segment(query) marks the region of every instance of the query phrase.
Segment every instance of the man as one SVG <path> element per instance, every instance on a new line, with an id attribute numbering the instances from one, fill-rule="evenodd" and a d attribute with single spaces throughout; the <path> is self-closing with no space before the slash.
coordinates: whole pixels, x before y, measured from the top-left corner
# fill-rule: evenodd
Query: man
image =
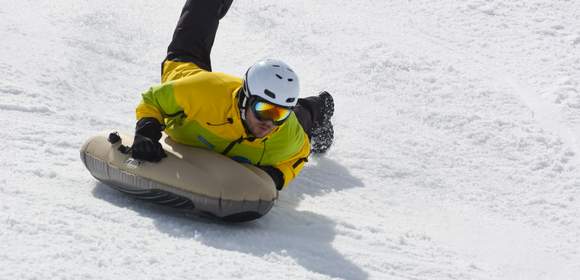
<path id="1" fill-rule="evenodd" d="M 300 172 L 310 153 L 324 153 L 333 142 L 333 129 L 330 120 L 334 110 L 333 99 L 329 93 L 323 92 L 318 96 L 299 99 L 299 80 L 293 69 L 282 61 L 271 59 L 261 60 L 249 68 L 243 79 L 222 73 L 212 72 L 210 54 L 219 22 L 229 9 L 232 0 L 187 0 L 168 49 L 168 54 L 162 65 L 162 84 L 153 87 L 142 95 L 142 100 L 136 110 L 137 122 L 134 143 L 132 147 L 132 156 L 137 159 L 156 162 L 166 156 L 159 142 L 163 130 L 173 140 L 179 143 L 213 150 L 240 162 L 253 164 L 261 168 L 271 176 L 278 190 L 282 189 Z"/>

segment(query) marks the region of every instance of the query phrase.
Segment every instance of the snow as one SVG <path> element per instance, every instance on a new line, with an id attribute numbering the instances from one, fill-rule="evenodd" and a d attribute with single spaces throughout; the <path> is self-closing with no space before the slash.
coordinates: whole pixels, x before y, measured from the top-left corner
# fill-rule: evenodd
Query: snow
<path id="1" fill-rule="evenodd" d="M 236 1 L 221 23 L 212 55 L 214 70 L 241 75 L 250 64 L 266 56 L 285 60 L 299 72 L 304 95 L 313 95 L 324 88 L 335 95 L 335 145 L 326 156 L 313 158 L 298 179 L 284 192 L 270 214 L 253 223 L 234 225 L 216 223 L 129 198 L 94 180 L 80 162 L 78 151 L 84 140 L 102 130 L 132 131 L 139 94 L 159 81 L 160 64 L 184 1 L 1 0 L 0 116 L 3 151 L 0 161 L 0 279 L 551 279 L 576 279 L 580 273 L 580 6 L 576 1 L 504 1 L 494 0 L 436 1 L 256 0 Z"/>

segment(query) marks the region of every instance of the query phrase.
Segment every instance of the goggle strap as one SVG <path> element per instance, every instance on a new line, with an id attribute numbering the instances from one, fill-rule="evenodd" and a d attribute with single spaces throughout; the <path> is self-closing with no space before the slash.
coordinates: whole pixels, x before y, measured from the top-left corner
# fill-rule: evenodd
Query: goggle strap
<path id="1" fill-rule="evenodd" d="M 247 97 L 246 92 L 246 90 L 242 87 L 243 88 L 239 91 L 242 91 L 242 94 L 238 93 L 238 97 L 239 99 L 238 103 L 238 107 L 240 111 L 240 116 L 243 121 L 246 121 L 246 106 L 249 100 L 249 97 Z"/>

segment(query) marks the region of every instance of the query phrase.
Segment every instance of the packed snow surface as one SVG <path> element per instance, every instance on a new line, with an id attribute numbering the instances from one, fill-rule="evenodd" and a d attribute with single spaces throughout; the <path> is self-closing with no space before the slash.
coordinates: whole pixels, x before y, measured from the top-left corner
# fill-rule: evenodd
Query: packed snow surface
<path id="1" fill-rule="evenodd" d="M 267 56 L 286 60 L 300 75 L 303 95 L 308 96 L 324 89 L 335 95 L 335 144 L 326 156 L 312 158 L 303 172 L 280 197 L 273 210 L 259 221 L 238 225 L 222 224 L 129 198 L 94 180 L 79 160 L 79 148 L 87 138 L 99 132 L 111 130 L 132 131 L 135 121 L 134 110 L 143 91 L 159 82 L 160 66 L 184 1 L 0 0 L 0 113 L 2 148 L 0 163 L 0 279 L 527 279 L 578 279 L 580 271 L 580 8 L 578 1 L 529 0 L 525 1 L 474 0 L 457 1 L 303 0 L 237 0 L 221 23 L 212 54 L 214 70 L 241 76 L 250 64 Z"/>

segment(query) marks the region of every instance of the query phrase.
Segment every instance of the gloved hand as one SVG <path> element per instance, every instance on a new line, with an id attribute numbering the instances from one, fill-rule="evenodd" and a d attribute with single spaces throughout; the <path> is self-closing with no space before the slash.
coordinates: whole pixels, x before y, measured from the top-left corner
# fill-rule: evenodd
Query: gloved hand
<path id="1" fill-rule="evenodd" d="M 275 186 L 277 190 L 282 190 L 282 189 L 284 185 L 284 176 L 282 172 L 278 169 L 272 166 L 258 166 L 259 168 L 263 170 L 273 179 Z"/>
<path id="2" fill-rule="evenodd" d="M 159 142 L 161 135 L 162 128 L 160 123 L 154 118 L 143 118 L 137 122 L 135 136 L 132 148 L 131 150 L 133 158 L 153 162 L 159 162 L 163 158 L 167 156 Z"/>

